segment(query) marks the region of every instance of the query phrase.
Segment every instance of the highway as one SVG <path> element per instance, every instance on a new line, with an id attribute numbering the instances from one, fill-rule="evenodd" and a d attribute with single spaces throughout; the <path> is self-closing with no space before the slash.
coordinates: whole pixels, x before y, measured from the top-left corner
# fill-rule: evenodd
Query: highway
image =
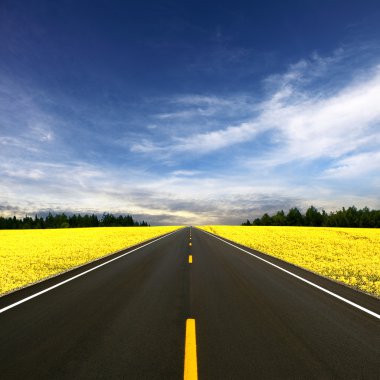
<path id="1" fill-rule="evenodd" d="M 0 379 L 184 379 L 196 378 L 203 379 L 380 379 L 380 305 L 380 300 L 336 283 L 258 252 L 242 247 L 256 257 L 196 228 L 185 228 L 136 250 L 132 248 L 108 257 L 117 259 L 107 263 L 107 258 L 0 298 Z M 324 289 L 343 299 L 338 299 L 319 288 Z M 22 302 L 37 293 L 42 294 Z"/>

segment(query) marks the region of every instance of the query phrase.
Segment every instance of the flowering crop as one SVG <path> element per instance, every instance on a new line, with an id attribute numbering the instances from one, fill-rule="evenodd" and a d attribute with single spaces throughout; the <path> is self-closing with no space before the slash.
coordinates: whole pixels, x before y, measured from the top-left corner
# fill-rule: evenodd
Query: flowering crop
<path id="1" fill-rule="evenodd" d="M 287 261 L 371 294 L 380 297 L 380 229 L 375 229 L 295 227 L 253 226 L 245 227 L 205 226 L 200 228 L 260 251 Z"/>
<path id="2" fill-rule="evenodd" d="M 36 230 L 0 230 L 0 294 L 2 294 L 59 273 L 127 247 L 175 230 L 180 227 L 105 227 L 101 228 L 80 228 Z"/>

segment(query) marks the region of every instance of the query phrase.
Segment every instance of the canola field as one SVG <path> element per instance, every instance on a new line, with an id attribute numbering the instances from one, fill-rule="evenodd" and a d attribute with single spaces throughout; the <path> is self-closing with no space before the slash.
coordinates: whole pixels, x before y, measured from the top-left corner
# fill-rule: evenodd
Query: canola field
<path id="1" fill-rule="evenodd" d="M 228 226 L 204 226 L 200 228 L 262 252 L 263 252 L 294 264 L 376 296 L 380 298 L 380 229 L 303 227 L 247 226 L 232 227 Z"/>
<path id="2" fill-rule="evenodd" d="M 0 295 L 41 280 L 124 248 L 129 247 L 158 236 L 175 230 L 180 227 L 99 227 L 95 228 L 78 228 L 35 230 L 0 230 Z"/>

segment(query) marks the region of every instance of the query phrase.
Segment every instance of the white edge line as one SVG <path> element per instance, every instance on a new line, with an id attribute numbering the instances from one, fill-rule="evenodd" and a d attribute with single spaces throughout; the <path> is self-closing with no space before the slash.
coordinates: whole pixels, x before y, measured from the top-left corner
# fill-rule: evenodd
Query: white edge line
<path id="1" fill-rule="evenodd" d="M 69 278 L 54 285 L 20 300 L 1 309 L 0 310 L 0 314 L 19 305 L 32 299 L 40 295 L 56 288 L 64 284 L 84 275 L 101 267 L 121 258 L 131 253 L 149 245 L 154 243 L 159 240 L 167 237 L 183 229 L 183 227 L 163 236 L 159 237 L 152 241 L 125 253 L 118 256 L 94 267 Z M 124 248 L 127 249 L 129 248 Z M 116 253 L 118 252 L 113 252 Z"/>
<path id="2" fill-rule="evenodd" d="M 343 297 L 326 289 L 287 270 L 263 258 L 252 253 L 229 242 L 224 240 L 221 238 L 204 230 L 200 229 L 199 230 L 206 233 L 215 238 L 219 240 L 256 258 L 284 272 L 312 286 L 340 300 L 368 314 L 380 320 L 380 315 Z"/>

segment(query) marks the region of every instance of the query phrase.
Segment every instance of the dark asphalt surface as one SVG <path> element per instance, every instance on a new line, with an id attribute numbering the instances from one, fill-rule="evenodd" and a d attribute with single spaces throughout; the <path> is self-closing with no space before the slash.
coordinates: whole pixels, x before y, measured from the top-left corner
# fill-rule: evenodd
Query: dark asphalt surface
<path id="1" fill-rule="evenodd" d="M 192 246 L 189 248 L 189 228 L 180 231 L 0 314 L 0 379 L 183 379 L 185 328 L 186 318 L 196 318 L 199 379 L 380 379 L 380 321 L 373 317 L 308 285 L 285 273 L 240 251 L 205 233 L 192 228 Z M 380 301 L 275 259 L 268 259 L 375 312 L 380 314 Z M 59 281 L 59 277 L 0 298 L 0 308 L 55 282 Z M 193 255 L 193 264 L 188 264 L 188 253 Z"/>

